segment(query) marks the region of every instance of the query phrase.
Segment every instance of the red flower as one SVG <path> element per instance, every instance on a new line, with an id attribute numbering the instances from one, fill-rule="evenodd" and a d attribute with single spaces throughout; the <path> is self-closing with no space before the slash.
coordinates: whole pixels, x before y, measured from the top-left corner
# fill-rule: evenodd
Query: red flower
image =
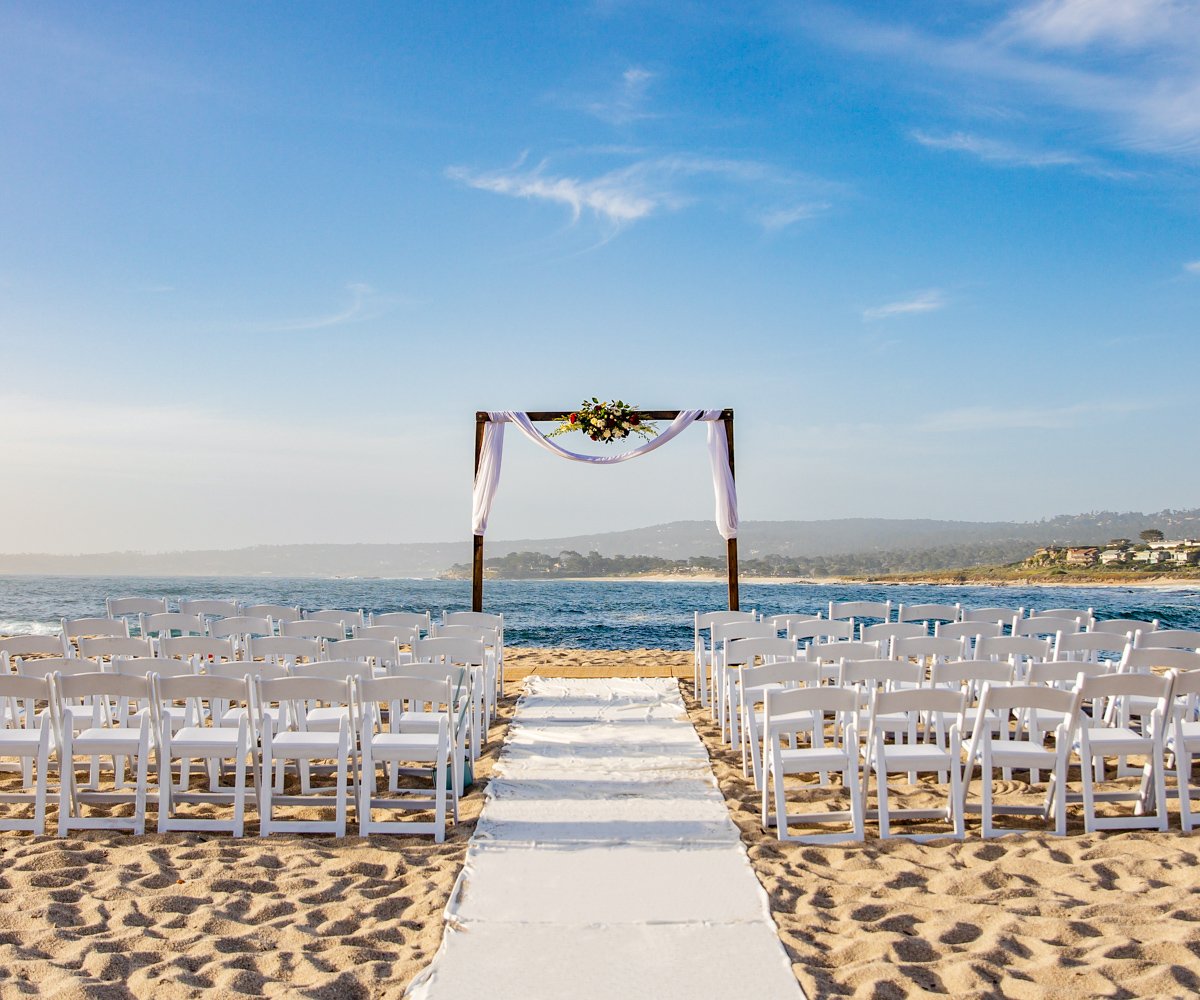
<path id="1" fill-rule="evenodd" d="M 569 417 L 569 423 L 573 424 L 577 422 L 577 413 L 571 413 Z"/>

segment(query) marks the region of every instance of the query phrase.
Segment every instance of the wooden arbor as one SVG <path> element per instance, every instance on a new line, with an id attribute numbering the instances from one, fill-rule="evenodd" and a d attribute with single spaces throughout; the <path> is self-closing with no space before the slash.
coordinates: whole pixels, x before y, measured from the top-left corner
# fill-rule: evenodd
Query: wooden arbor
<path id="1" fill-rule="evenodd" d="M 482 611 L 483 599 L 484 561 L 483 535 L 473 535 L 472 584 L 472 611 Z M 728 601 L 730 610 L 739 610 L 737 537 L 727 540 L 727 561 Z M 730 408 L 722 410 L 720 416 L 726 435 L 730 475 L 734 476 L 734 411 Z M 489 412 L 477 410 L 474 459 L 474 473 L 478 475 L 485 425 L 490 419 Z M 526 414 L 532 422 L 555 422 L 567 416 L 573 411 L 531 411 Z M 681 410 L 649 410 L 640 412 L 643 418 L 653 421 L 673 421 L 680 415 Z"/>

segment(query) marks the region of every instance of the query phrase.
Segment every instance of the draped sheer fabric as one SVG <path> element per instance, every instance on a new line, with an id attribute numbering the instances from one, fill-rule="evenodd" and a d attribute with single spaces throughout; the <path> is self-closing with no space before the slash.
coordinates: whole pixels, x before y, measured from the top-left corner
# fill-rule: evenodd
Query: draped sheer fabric
<path id="1" fill-rule="evenodd" d="M 564 459 L 595 465 L 616 464 L 646 455 L 667 443 L 696 421 L 707 422 L 707 438 L 715 500 L 715 520 L 719 533 L 727 540 L 737 537 L 738 516 L 735 484 L 729 466 L 727 438 L 719 425 L 722 410 L 683 410 L 661 433 L 639 447 L 613 455 L 585 455 L 572 452 L 546 437 L 537 430 L 524 411 L 489 411 L 489 421 L 485 424 L 478 471 L 474 479 L 472 525 L 474 535 L 484 535 L 498 488 L 502 462 L 505 426 L 510 423 L 537 445 Z"/>

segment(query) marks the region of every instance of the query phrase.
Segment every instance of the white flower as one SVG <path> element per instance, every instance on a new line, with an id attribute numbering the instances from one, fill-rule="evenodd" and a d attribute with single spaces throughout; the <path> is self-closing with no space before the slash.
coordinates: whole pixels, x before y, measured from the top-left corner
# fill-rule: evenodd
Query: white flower
<path id="1" fill-rule="evenodd" d="M 611 435 L 611 431 L 607 429 L 603 431 L 602 437 L 605 438 L 609 438 Z"/>

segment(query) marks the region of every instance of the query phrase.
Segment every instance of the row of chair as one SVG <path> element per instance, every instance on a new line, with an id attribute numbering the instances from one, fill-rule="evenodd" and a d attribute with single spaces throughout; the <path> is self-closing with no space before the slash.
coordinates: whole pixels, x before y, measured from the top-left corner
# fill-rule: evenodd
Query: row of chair
<path id="1" fill-rule="evenodd" d="M 148 803 L 158 803 L 158 830 L 223 830 L 242 836 L 247 808 L 257 805 L 261 835 L 280 831 L 346 834 L 348 809 L 355 808 L 359 833 L 394 832 L 431 833 L 438 842 L 444 838 L 448 802 L 455 822 L 463 786 L 469 670 L 448 664 L 410 663 L 400 675 L 376 676 L 369 665 L 348 661 L 295 665 L 259 664 L 257 674 L 237 675 L 238 663 L 212 673 L 120 671 L 115 671 L 0 676 L 4 726 L 0 730 L 0 756 L 19 760 L 23 791 L 0 795 L 0 801 L 33 803 L 33 817 L 0 820 L 0 827 L 43 832 L 52 751 L 59 776 L 58 834 L 65 837 L 72 829 L 121 828 L 144 832 Z M 279 818 L 280 806 L 333 807 L 333 820 Z M 425 823 L 374 819 L 375 810 L 432 809 L 433 819 Z M 228 819 L 188 816 L 178 806 L 196 802 L 232 805 Z M 87 813 L 85 806 L 133 804 L 132 815 Z M 414 789 L 400 784 L 401 773 L 424 773 L 432 784 Z M 193 788 L 189 765 L 198 760 L 207 770 L 206 788 Z M 284 795 L 284 776 L 289 763 L 296 768 L 300 791 Z M 333 786 L 318 787 L 312 779 L 319 769 L 333 772 Z M 101 761 L 111 761 L 111 787 L 101 787 Z M 82 783 L 75 771 L 79 757 L 89 762 L 89 779 Z M 378 770 L 382 765 L 389 795 L 380 796 Z"/>
<path id="2" fill-rule="evenodd" d="M 881 838 L 892 835 L 892 819 L 943 819 L 951 830 L 926 836 L 965 836 L 965 815 L 980 812 L 982 836 L 994 836 L 996 813 L 1038 814 L 1053 822 L 1055 834 L 1065 834 L 1068 804 L 1082 802 L 1086 830 L 1137 828 L 1168 829 L 1167 796 L 1178 795 L 1183 830 L 1193 830 L 1191 766 L 1200 750 L 1200 654 L 1177 651 L 1192 668 L 1165 673 L 1079 672 L 1071 685 L 1062 687 L 984 680 L 976 707 L 966 686 L 901 687 L 880 679 L 882 663 L 842 673 L 842 684 L 787 687 L 777 682 L 762 687 L 762 743 L 761 818 L 765 830 L 774 827 L 781 839 L 791 839 L 790 823 L 849 822 L 848 832 L 800 835 L 808 841 L 863 839 L 865 819 L 877 818 Z M 837 772 L 850 805 L 842 810 L 789 813 L 785 775 L 812 774 L 824 785 Z M 944 807 L 897 810 L 889 808 L 889 774 L 907 773 L 910 784 L 918 773 L 934 773 L 947 788 Z M 1044 770 L 1049 777 L 1040 806 L 996 804 L 993 787 L 996 769 L 1029 771 L 1033 787 Z M 1101 791 L 1107 759 L 1124 762 L 1133 755 L 1140 759 L 1138 788 Z M 1097 802 L 1134 802 L 1133 813 L 1100 815 Z M 976 766 L 982 779 L 979 803 L 968 802 L 967 789 Z M 1079 767 L 1079 791 L 1068 790 L 1069 767 Z M 875 777 L 876 809 L 866 808 L 870 776 Z M 1175 787 L 1167 790 L 1166 770 L 1174 770 Z M 866 672 L 874 676 L 852 684 Z"/>

